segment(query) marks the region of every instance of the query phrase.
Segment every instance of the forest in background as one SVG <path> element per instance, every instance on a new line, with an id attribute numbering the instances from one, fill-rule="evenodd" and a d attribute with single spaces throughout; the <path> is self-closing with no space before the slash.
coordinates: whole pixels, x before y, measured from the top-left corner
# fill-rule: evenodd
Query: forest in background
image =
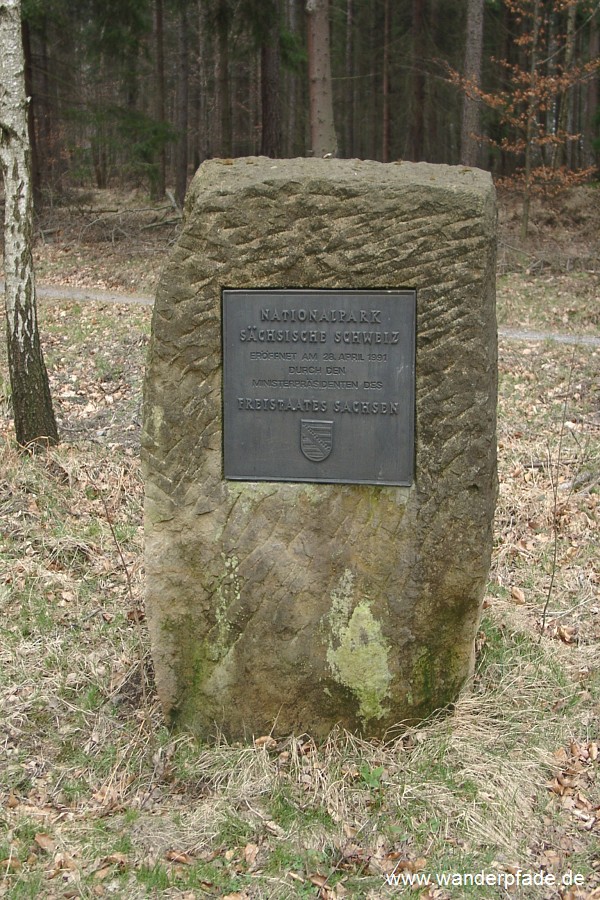
<path id="1" fill-rule="evenodd" d="M 169 187 L 181 203 L 189 179 L 203 159 L 263 154 L 277 158 L 312 155 L 310 89 L 321 90 L 322 45 L 315 40 L 310 19 L 325 11 L 337 152 L 340 157 L 478 164 L 501 177 L 542 182 L 546 187 L 596 175 L 600 151 L 598 99 L 599 0 L 298 0 L 23 0 L 23 28 L 35 190 L 39 200 L 53 201 L 74 187 L 136 186 L 159 198 Z"/>

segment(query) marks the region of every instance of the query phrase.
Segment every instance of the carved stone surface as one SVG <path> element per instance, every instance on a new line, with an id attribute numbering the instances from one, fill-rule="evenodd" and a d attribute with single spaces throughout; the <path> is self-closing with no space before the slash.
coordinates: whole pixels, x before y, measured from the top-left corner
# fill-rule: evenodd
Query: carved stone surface
<path id="1" fill-rule="evenodd" d="M 188 192 L 183 231 L 158 287 L 145 387 L 143 464 L 146 486 L 145 527 L 148 618 L 159 693 L 169 717 L 207 737 L 219 729 L 231 738 L 304 730 L 321 737 L 336 723 L 375 736 L 401 721 L 416 721 L 454 700 L 472 669 L 474 642 L 490 559 L 496 488 L 496 335 L 494 283 L 496 211 L 491 177 L 482 171 L 422 164 L 250 158 L 203 163 Z M 415 434 L 415 477 L 411 487 L 347 484 L 230 481 L 223 478 L 221 293 L 223 289 L 286 289 L 415 289 L 417 299 Z"/>

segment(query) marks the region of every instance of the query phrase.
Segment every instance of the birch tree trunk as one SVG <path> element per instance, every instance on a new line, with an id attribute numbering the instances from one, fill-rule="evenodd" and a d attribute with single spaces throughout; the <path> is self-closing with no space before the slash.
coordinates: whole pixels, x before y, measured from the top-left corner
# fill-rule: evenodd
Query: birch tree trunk
<path id="1" fill-rule="evenodd" d="M 331 70 L 329 11 L 329 0 L 306 0 L 306 10 L 308 17 L 307 37 L 308 41 L 308 60 L 311 151 L 314 157 L 337 156 L 338 148 L 334 122 Z"/>
<path id="2" fill-rule="evenodd" d="M 27 101 L 25 93 L 24 62 L 21 28 L 21 0 L 0 0 L 0 159 L 5 189 L 5 281 L 8 357 L 16 436 L 19 445 L 58 443 L 58 435 L 46 371 L 39 338 L 32 253 L 33 213 L 27 116 Z"/>

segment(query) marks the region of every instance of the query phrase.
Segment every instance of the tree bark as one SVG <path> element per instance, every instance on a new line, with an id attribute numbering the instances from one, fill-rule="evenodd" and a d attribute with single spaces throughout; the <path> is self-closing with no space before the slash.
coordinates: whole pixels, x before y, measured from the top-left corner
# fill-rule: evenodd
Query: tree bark
<path id="1" fill-rule="evenodd" d="M 233 137 L 232 130 L 230 82 L 229 75 L 229 36 L 231 12 L 228 5 L 228 0 L 218 0 L 216 17 L 217 39 L 217 57 L 216 74 L 218 97 L 218 104 L 220 128 L 220 155 L 229 158 L 232 154 Z"/>
<path id="2" fill-rule="evenodd" d="M 36 204 L 41 203 L 41 181 L 35 117 L 34 113 L 35 105 L 33 83 L 31 37 L 28 21 L 22 21 L 22 31 L 25 71 L 25 90 L 28 101 L 28 133 L 31 157 L 31 171 L 33 196 Z"/>
<path id="3" fill-rule="evenodd" d="M 558 140 L 555 146 L 552 161 L 552 167 L 554 171 L 566 162 L 567 168 L 571 168 L 572 164 L 571 155 L 572 144 L 570 140 L 565 140 L 563 136 L 568 133 L 572 133 L 572 129 L 569 125 L 569 120 L 572 110 L 574 87 L 570 86 L 562 93 L 556 131 Z M 564 71 L 568 72 L 573 66 L 575 47 L 575 29 L 577 8 L 575 3 L 571 3 L 567 12 L 567 29 L 565 45 Z"/>
<path id="4" fill-rule="evenodd" d="M 279 36 L 279 23 L 275 17 L 261 47 L 261 155 L 276 158 L 281 156 L 282 145 L 280 86 L 281 82 Z"/>
<path id="5" fill-rule="evenodd" d="M 213 135 L 214 131 L 209 101 L 209 84 L 211 84 L 214 71 L 214 62 L 209 37 L 210 29 L 207 23 L 204 0 L 197 0 L 197 7 L 196 14 L 198 39 L 196 53 L 197 57 L 199 86 L 198 131 L 197 139 L 198 155 L 198 164 L 211 156 L 214 145 Z"/>
<path id="6" fill-rule="evenodd" d="M 295 71 L 287 67 L 284 71 L 284 95 L 286 101 L 282 108 L 284 143 L 284 155 L 290 157 L 295 155 L 296 139 L 298 128 L 297 118 L 299 80 Z M 285 22 L 286 28 L 290 35 L 295 36 L 298 30 L 298 22 L 299 18 L 297 6 L 298 0 L 285 0 L 284 4 Z"/>
<path id="7" fill-rule="evenodd" d="M 187 186 L 188 164 L 188 108 L 189 86 L 189 48 L 188 29 L 187 0 L 181 0 L 180 7 L 179 38 L 178 82 L 177 99 L 177 123 L 178 133 L 175 195 L 179 204 L 183 206 Z"/>
<path id="8" fill-rule="evenodd" d="M 13 404 L 16 438 L 20 445 L 58 443 L 58 434 L 53 411 L 48 379 L 39 338 L 32 253 L 33 231 L 33 210 L 30 169 L 31 163 L 27 119 L 27 102 L 25 94 L 24 61 L 21 31 L 21 0 L 0 0 L 0 161 L 5 185 L 5 282 L 8 358 Z"/>
<path id="9" fill-rule="evenodd" d="M 463 166 L 478 166 L 480 157 L 480 146 L 477 138 L 480 128 L 480 101 L 475 93 L 469 93 L 469 85 L 479 89 L 481 82 L 481 72 L 483 29 L 483 0 L 468 0 L 466 34 L 466 43 L 463 75 L 466 82 L 462 112 L 460 161 Z"/>
<path id="10" fill-rule="evenodd" d="M 347 0 L 346 7 L 345 56 L 345 69 L 346 83 L 345 96 L 346 100 L 345 131 L 345 150 L 347 158 L 354 158 L 354 117 L 355 101 L 354 78 L 354 11 L 353 0 Z"/>
<path id="11" fill-rule="evenodd" d="M 532 179 L 534 140 L 537 129 L 536 84 L 537 83 L 538 49 L 540 26 L 540 0 L 534 0 L 532 12 L 532 35 L 530 55 L 529 78 L 528 86 L 530 99 L 527 106 L 525 140 L 524 184 L 523 203 L 521 218 L 520 235 L 522 240 L 526 239 L 528 234 L 532 187 Z"/>
<path id="12" fill-rule="evenodd" d="M 596 164 L 598 155 L 594 147 L 594 138 L 599 106 L 599 78 L 597 72 L 592 74 L 588 81 L 587 86 L 585 106 L 586 107 L 584 133 L 584 165 L 591 166 Z M 597 9 L 590 20 L 588 59 L 593 60 L 600 56 L 600 13 Z"/>
<path id="13" fill-rule="evenodd" d="M 425 0 L 412 0 L 412 60 L 411 87 L 412 97 L 408 145 L 408 156 L 410 160 L 421 161 L 424 156 L 425 116 L 425 88 L 424 59 L 424 23 L 425 13 L 424 6 Z"/>
<path id="14" fill-rule="evenodd" d="M 314 157 L 337 156 L 338 146 L 334 123 L 331 72 L 329 10 L 329 0 L 307 0 L 306 9 L 308 16 L 308 27 L 307 31 L 308 49 L 309 96 L 311 153 Z"/>
<path id="15" fill-rule="evenodd" d="M 164 55 L 164 17 L 163 0 L 155 0 L 155 36 L 156 58 L 156 119 L 163 125 L 165 121 L 165 78 Z M 166 189 L 166 151 L 164 141 L 159 149 L 157 176 L 154 193 L 157 199 L 164 197 Z"/>
<path id="16" fill-rule="evenodd" d="M 383 106 L 382 113 L 382 161 L 386 164 L 390 159 L 390 89 L 389 78 L 390 56 L 390 33 L 391 29 L 390 14 L 390 0 L 384 0 L 384 19 L 383 52 L 382 95 Z"/>

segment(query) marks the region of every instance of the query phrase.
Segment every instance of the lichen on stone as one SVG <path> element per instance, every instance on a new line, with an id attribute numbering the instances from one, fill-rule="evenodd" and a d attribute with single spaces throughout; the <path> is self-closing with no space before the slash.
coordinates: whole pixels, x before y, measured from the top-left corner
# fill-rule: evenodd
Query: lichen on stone
<path id="1" fill-rule="evenodd" d="M 330 628 L 333 635 L 339 640 L 341 640 L 343 630 L 347 627 L 351 615 L 353 591 L 355 577 L 350 569 L 345 569 L 340 579 L 337 587 L 332 591 L 331 596 L 332 601 L 329 619 Z"/>
<path id="2" fill-rule="evenodd" d="M 389 686 L 392 679 L 388 664 L 388 648 L 383 636 L 380 624 L 374 617 L 367 599 L 360 600 L 351 613 L 355 578 L 352 572 L 346 568 L 340 579 L 338 586 L 332 593 L 332 603 L 329 619 L 329 626 L 332 638 L 328 643 L 327 660 L 334 678 L 353 693 L 359 704 L 358 717 L 364 721 L 382 718 L 389 710 L 383 706 L 383 702 L 389 695 Z"/>
<path id="3" fill-rule="evenodd" d="M 234 601 L 239 601 L 241 594 L 241 587 L 238 573 L 239 561 L 236 556 L 229 556 L 221 554 L 223 562 L 223 572 L 219 579 L 215 593 L 215 626 L 211 638 L 211 645 L 208 657 L 215 661 L 221 659 L 227 652 L 229 645 L 229 633 L 230 627 L 228 619 L 228 611 L 230 604 Z"/>

